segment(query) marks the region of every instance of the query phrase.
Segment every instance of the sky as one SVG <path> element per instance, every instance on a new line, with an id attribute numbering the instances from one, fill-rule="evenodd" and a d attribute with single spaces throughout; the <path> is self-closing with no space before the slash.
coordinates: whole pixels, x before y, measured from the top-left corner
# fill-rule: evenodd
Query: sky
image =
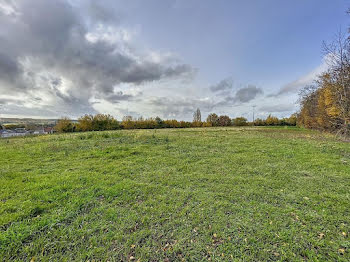
<path id="1" fill-rule="evenodd" d="M 166 119 L 191 120 L 196 107 L 201 109 L 203 121 L 210 112 L 234 117 L 243 116 L 252 120 L 254 106 L 255 117 L 265 118 L 270 114 L 279 117 L 287 117 L 298 110 L 298 93 L 301 88 L 312 83 L 317 76 L 327 69 L 327 55 L 322 50 L 322 41 L 331 42 L 339 31 L 347 33 L 349 22 L 346 11 L 350 6 L 350 0 L 295 0 L 291 1 L 271 0 L 110 0 L 34 0 L 0 0 L 0 117 L 58 118 L 63 117 L 77 118 L 85 114 L 109 113 L 120 120 L 125 115 L 136 117 L 160 117 Z"/>

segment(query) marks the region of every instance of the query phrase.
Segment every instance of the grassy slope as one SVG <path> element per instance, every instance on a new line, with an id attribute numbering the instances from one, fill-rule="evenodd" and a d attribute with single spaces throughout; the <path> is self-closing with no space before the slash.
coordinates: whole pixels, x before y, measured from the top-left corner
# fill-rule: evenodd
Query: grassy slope
<path id="1" fill-rule="evenodd" d="M 201 128 L 203 129 L 122 131 L 19 138 L 0 141 L 0 259 L 29 260 L 34 257 L 36 261 L 102 260 L 118 261 L 132 259 L 143 261 L 156 260 L 217 261 L 286 260 L 290 261 L 317 260 L 350 261 L 350 145 L 336 140 L 332 137 L 309 131 L 290 128 Z"/>

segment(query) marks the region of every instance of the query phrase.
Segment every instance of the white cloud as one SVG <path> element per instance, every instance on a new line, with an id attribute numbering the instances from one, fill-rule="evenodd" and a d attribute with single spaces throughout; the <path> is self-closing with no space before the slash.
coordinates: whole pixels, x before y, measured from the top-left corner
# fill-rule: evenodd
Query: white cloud
<path id="1" fill-rule="evenodd" d="M 131 30 L 124 28 L 118 28 L 113 26 L 107 25 L 99 24 L 91 31 L 86 33 L 85 37 L 89 42 L 94 43 L 101 41 L 111 44 L 126 43 L 131 43 L 133 36 L 136 32 L 132 32 Z"/>
<path id="2" fill-rule="evenodd" d="M 18 15 L 19 13 L 17 12 L 13 1 L 9 0 L 1 0 L 0 3 L 0 13 L 2 13 L 6 15 L 12 16 L 13 15 Z"/>
<path id="3" fill-rule="evenodd" d="M 292 93 L 296 93 L 302 88 L 308 85 L 311 85 L 319 75 L 323 72 L 327 70 L 329 63 L 330 57 L 326 55 L 323 59 L 322 63 L 306 75 L 302 76 L 296 80 L 282 87 L 275 96 L 283 95 L 285 94 Z"/>

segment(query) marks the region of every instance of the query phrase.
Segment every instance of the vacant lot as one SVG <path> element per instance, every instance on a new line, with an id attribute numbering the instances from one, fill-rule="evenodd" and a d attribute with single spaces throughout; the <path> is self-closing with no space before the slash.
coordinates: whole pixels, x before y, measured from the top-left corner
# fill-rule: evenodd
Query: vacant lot
<path id="1" fill-rule="evenodd" d="M 337 140 L 332 136 L 295 128 L 202 128 L 196 129 L 115 131 L 6 139 L 0 139 L 0 258 L 5 261 L 9 260 L 62 261 L 80 260 L 189 261 L 249 261 L 266 260 L 301 261 L 309 259 L 313 261 L 350 261 L 350 144 Z"/>

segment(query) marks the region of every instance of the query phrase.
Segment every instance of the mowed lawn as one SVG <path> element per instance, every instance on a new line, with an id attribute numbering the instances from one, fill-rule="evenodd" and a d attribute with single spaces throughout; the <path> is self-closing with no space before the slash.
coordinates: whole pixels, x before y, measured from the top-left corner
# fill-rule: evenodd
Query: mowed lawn
<path id="1" fill-rule="evenodd" d="M 350 143 L 340 141 L 331 135 L 295 128 L 233 128 L 214 128 L 117 131 L 84 133 L 5 139 L 0 140 L 0 260 L 37 261 L 273 261 L 350 261 Z"/>

